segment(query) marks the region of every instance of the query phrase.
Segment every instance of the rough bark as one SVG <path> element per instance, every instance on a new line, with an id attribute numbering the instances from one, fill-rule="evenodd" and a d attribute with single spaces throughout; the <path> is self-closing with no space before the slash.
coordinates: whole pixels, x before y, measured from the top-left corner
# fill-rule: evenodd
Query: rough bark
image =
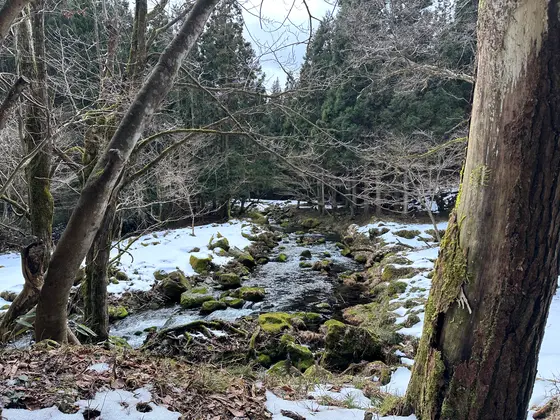
<path id="1" fill-rule="evenodd" d="M 29 2 L 29 0 L 6 0 L 3 6 L 0 10 L 0 46 L 8 34 L 10 30 L 12 24 L 16 18 L 22 11 Z"/>
<path id="2" fill-rule="evenodd" d="M 480 420 L 485 419 L 524 419 L 535 380 L 538 356 L 551 300 L 557 286 L 560 219 L 560 190 L 558 183 L 560 168 L 560 33 L 557 2 L 542 0 L 497 0 L 480 2 L 478 36 L 478 68 L 467 156 L 460 193 L 443 240 L 425 316 L 425 324 L 406 398 L 420 419 Z"/>
<path id="3" fill-rule="evenodd" d="M 26 9 L 22 22 L 18 25 L 17 48 L 19 74 L 30 81 L 32 101 L 26 103 L 22 122 L 24 135 L 22 139 L 25 153 L 29 154 L 49 137 L 49 121 L 45 56 L 44 19 L 42 8 L 42 1 L 32 2 L 30 7 Z M 48 262 L 52 241 L 53 198 L 50 192 L 50 179 L 52 143 L 47 140 L 41 150 L 33 156 L 25 169 L 28 188 L 28 204 L 32 235 L 44 243 L 47 248 L 45 256 L 45 266 Z"/>
<path id="4" fill-rule="evenodd" d="M 37 317 L 35 326 L 37 341 L 48 338 L 60 342 L 67 342 L 66 326 L 67 320 L 66 305 L 75 274 L 88 251 L 103 220 L 113 190 L 140 136 L 172 86 L 175 77 L 183 60 L 194 44 L 218 0 L 198 0 L 180 30 L 164 51 L 149 77 L 143 85 L 120 123 L 105 152 L 94 168 L 82 192 L 67 226 L 52 256 L 37 310 Z"/>

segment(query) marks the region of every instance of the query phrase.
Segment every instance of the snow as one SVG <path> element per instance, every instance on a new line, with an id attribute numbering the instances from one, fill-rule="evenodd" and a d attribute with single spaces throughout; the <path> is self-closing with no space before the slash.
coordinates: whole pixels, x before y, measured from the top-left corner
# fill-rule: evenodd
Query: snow
<path id="1" fill-rule="evenodd" d="M 88 371 L 93 371 L 97 373 L 102 373 L 107 371 L 110 370 L 110 366 L 106 363 L 97 363 L 92 365 L 87 368 Z"/>
<path id="2" fill-rule="evenodd" d="M 108 285 L 108 292 L 112 294 L 120 294 L 126 291 L 146 291 L 150 290 L 155 280 L 153 274 L 157 270 L 163 270 L 168 272 L 180 269 L 188 276 L 196 274 L 189 263 L 189 259 L 191 255 L 205 258 L 211 255 L 213 264 L 223 265 L 229 262 L 232 258 L 218 255 L 219 249 L 209 250 L 208 245 L 212 237 L 216 238 L 218 233 L 227 238 L 230 246 L 242 249 L 250 245 L 251 241 L 243 236 L 242 233 L 254 235 L 252 229 L 258 229 L 255 225 L 237 220 L 233 220 L 227 223 L 217 224 L 211 224 L 195 227 L 195 237 L 191 236 L 192 228 L 160 231 L 144 235 L 134 242 L 121 258 L 119 269 L 127 274 L 130 280 Z M 18 293 L 23 289 L 24 280 L 21 271 L 20 255 L 16 253 L 0 254 L 0 291 L 12 291 Z M 113 248 L 111 258 L 118 256 L 118 249 Z M 0 298 L 0 307 L 9 303 Z M 124 248 L 127 244 L 125 240 L 119 247 Z M 192 252 L 195 247 L 201 248 L 199 252 Z"/>
<path id="3" fill-rule="evenodd" d="M 115 390 L 98 392 L 93 400 L 80 400 L 75 404 L 80 408 L 78 412 L 71 414 L 66 414 L 59 411 L 57 407 L 53 407 L 32 411 L 21 409 L 4 409 L 2 412 L 2 418 L 6 420 L 82 420 L 85 418 L 84 413 L 87 409 L 100 411 L 102 420 L 120 420 L 124 419 L 137 420 L 176 420 L 180 418 L 180 413 L 172 412 L 165 408 L 157 405 L 151 402 L 151 394 L 149 390 L 145 388 L 140 388 L 133 392 L 121 390 Z M 140 403 L 147 403 L 152 410 L 147 412 L 138 411 L 136 405 Z"/>
<path id="4" fill-rule="evenodd" d="M 392 375 L 390 382 L 386 385 L 380 387 L 380 390 L 383 392 L 392 394 L 398 396 L 404 396 L 406 392 L 407 387 L 411 377 L 411 372 L 408 368 L 404 367 L 398 367 Z"/>
<path id="5" fill-rule="evenodd" d="M 281 414 L 282 410 L 290 411 L 299 414 L 305 418 L 317 420 L 354 420 L 363 420 L 366 411 L 359 408 L 345 408 L 322 405 L 316 399 L 310 399 L 295 401 L 285 400 L 275 395 L 271 392 L 267 390 L 266 395 L 266 407 L 273 415 L 272 420 L 290 420 L 290 418 Z M 413 415 L 407 417 L 397 416 L 375 417 L 379 420 L 413 420 L 417 418 Z M 346 399 L 343 397 L 337 397 L 333 399 L 340 400 Z M 328 395 L 332 398 L 332 394 L 336 394 L 334 392 Z M 349 388 L 342 388 L 348 392 Z M 354 390 L 362 395 L 361 391 Z"/>
<path id="6" fill-rule="evenodd" d="M 351 405 L 357 408 L 366 409 L 370 407 L 371 403 L 370 399 L 365 396 L 361 390 L 351 387 L 344 387 L 337 391 L 331 391 L 329 385 L 317 385 L 314 391 L 310 392 L 309 395 L 318 400 L 328 398 L 333 400 L 342 402 L 344 401 L 351 402 Z"/>

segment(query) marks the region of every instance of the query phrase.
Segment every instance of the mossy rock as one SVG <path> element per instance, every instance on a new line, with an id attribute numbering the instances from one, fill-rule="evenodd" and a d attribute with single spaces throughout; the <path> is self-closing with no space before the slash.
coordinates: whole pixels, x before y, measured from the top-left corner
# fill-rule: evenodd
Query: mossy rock
<path id="1" fill-rule="evenodd" d="M 386 291 L 388 295 L 391 296 L 399 295 L 405 292 L 408 286 L 407 283 L 400 281 L 393 281 L 388 284 Z"/>
<path id="2" fill-rule="evenodd" d="M 299 263 L 299 267 L 302 268 L 312 268 L 313 264 L 307 261 L 300 261 Z"/>
<path id="3" fill-rule="evenodd" d="M 258 266 L 259 265 L 264 265 L 268 263 L 269 262 L 269 258 L 265 257 L 259 257 L 256 262 Z"/>
<path id="4" fill-rule="evenodd" d="M 165 278 L 159 285 L 159 287 L 166 301 L 176 303 L 180 302 L 181 296 L 184 292 L 188 290 L 188 289 L 185 285 L 175 281 L 169 278 Z"/>
<path id="5" fill-rule="evenodd" d="M 228 239 L 222 236 L 218 233 L 219 236 L 215 240 L 213 236 L 210 239 L 208 247 L 211 251 L 217 248 L 220 248 L 226 251 L 227 251 L 231 248 L 230 247 Z"/>
<path id="6" fill-rule="evenodd" d="M 387 262 L 391 264 L 406 265 L 411 265 L 413 262 L 405 257 L 401 256 L 394 256 L 387 259 L 388 260 Z"/>
<path id="7" fill-rule="evenodd" d="M 249 253 L 243 252 L 236 256 L 237 261 L 246 267 L 247 267 L 251 268 L 256 266 L 256 263 L 254 259 Z"/>
<path id="8" fill-rule="evenodd" d="M 313 263 L 312 270 L 317 271 L 327 271 L 327 272 L 331 270 L 333 264 L 332 261 L 328 260 L 320 260 L 322 261 L 317 261 Z"/>
<path id="9" fill-rule="evenodd" d="M 397 396 L 389 394 L 385 394 L 383 400 L 378 409 L 378 414 L 385 417 L 389 417 L 395 415 L 399 415 L 402 411 L 405 406 L 406 408 L 406 399 L 402 396 Z"/>
<path id="10" fill-rule="evenodd" d="M 220 310 L 226 309 L 227 307 L 226 303 L 225 303 L 221 301 L 212 300 L 208 300 L 208 301 L 203 302 L 200 310 L 201 314 L 209 314 L 215 311 Z"/>
<path id="11" fill-rule="evenodd" d="M 174 271 L 173 271 L 168 274 L 167 275 L 167 279 L 168 278 L 183 285 L 188 288 L 191 286 L 189 281 L 182 270 L 178 269 Z"/>
<path id="12" fill-rule="evenodd" d="M 221 302 L 225 303 L 227 307 L 230 307 L 236 309 L 241 309 L 244 305 L 245 301 L 242 299 L 236 298 L 229 296 L 227 296 L 220 299 Z"/>
<path id="13" fill-rule="evenodd" d="M 10 306 L 9 304 L 6 304 L 1 307 L 0 306 L 0 310 L 8 310 Z"/>
<path id="14" fill-rule="evenodd" d="M 109 280 L 109 283 L 114 284 L 120 284 L 119 279 L 118 281 L 115 277 L 111 277 Z"/>
<path id="15" fill-rule="evenodd" d="M 367 262 L 367 256 L 364 254 L 359 254 L 354 256 L 354 260 L 359 263 L 364 264 Z"/>
<path id="16" fill-rule="evenodd" d="M 263 300 L 265 296 L 265 289 L 261 287 L 249 287 L 245 286 L 238 289 L 232 292 L 231 296 L 242 299 L 248 301 L 254 302 L 258 302 Z"/>
<path id="17" fill-rule="evenodd" d="M 294 366 L 301 371 L 301 370 L 305 370 L 314 364 L 314 360 L 312 351 L 308 348 L 302 345 L 296 344 L 294 339 L 290 334 L 285 334 L 280 338 L 280 343 L 281 351 L 286 353 L 289 359 Z"/>
<path id="18" fill-rule="evenodd" d="M 342 370 L 346 368 L 352 363 L 359 363 L 364 360 L 371 361 L 384 360 L 384 355 L 382 349 L 382 344 L 378 337 L 368 330 L 364 328 L 351 326 L 335 320 L 329 320 L 324 324 L 327 331 L 325 338 L 325 350 L 322 360 L 322 365 L 332 368 Z"/>
<path id="19" fill-rule="evenodd" d="M 266 216 L 262 215 L 264 214 L 255 211 L 247 213 L 249 218 L 250 218 L 252 222 L 259 225 L 263 225 L 268 224 L 268 220 Z"/>
<path id="20" fill-rule="evenodd" d="M 198 257 L 194 255 L 191 255 L 189 261 L 190 264 L 194 271 L 200 274 L 204 274 L 208 271 L 211 266 L 211 263 L 212 259 L 210 256 L 206 257 Z"/>
<path id="21" fill-rule="evenodd" d="M 263 366 L 268 367 L 272 364 L 272 361 L 269 355 L 262 353 L 257 356 L 257 362 Z"/>
<path id="22" fill-rule="evenodd" d="M 283 360 L 276 363 L 270 367 L 267 371 L 267 375 L 278 376 L 286 376 L 301 375 L 301 373 L 298 369 L 293 366 L 291 362 L 287 360 Z"/>
<path id="23" fill-rule="evenodd" d="M 129 315 L 128 310 L 123 306 L 117 306 L 109 305 L 108 308 L 109 319 L 112 320 L 124 319 L 125 318 Z"/>
<path id="24" fill-rule="evenodd" d="M 342 250 L 344 249 L 348 247 L 344 244 L 340 242 L 336 242 L 335 245 L 337 248 Z"/>
<path id="25" fill-rule="evenodd" d="M 120 281 L 128 281 L 129 279 L 128 275 L 125 272 L 121 271 L 117 271 L 115 275 L 115 278 Z"/>
<path id="26" fill-rule="evenodd" d="M 306 259 L 310 259 L 312 258 L 312 254 L 310 250 L 308 249 L 306 249 L 301 252 L 300 256 Z"/>
<path id="27" fill-rule="evenodd" d="M 131 349 L 131 347 L 127 340 L 121 337 L 115 336 L 109 336 L 108 341 L 109 344 L 115 347 L 117 347 Z"/>
<path id="28" fill-rule="evenodd" d="M 386 385 L 390 382 L 391 376 L 391 368 L 384 363 L 380 361 L 376 361 L 367 364 L 366 368 L 364 370 L 368 376 L 376 376 L 381 385 Z"/>
<path id="29" fill-rule="evenodd" d="M 352 257 L 352 251 L 350 250 L 351 249 L 346 247 L 340 251 L 342 256 L 347 257 Z"/>
<path id="30" fill-rule="evenodd" d="M 240 286 L 241 285 L 241 281 L 240 276 L 234 273 L 223 273 L 218 275 L 218 282 L 222 287 L 223 288 L 227 289 L 236 288 Z"/>
<path id="31" fill-rule="evenodd" d="M 153 274 L 154 278 L 159 281 L 162 280 L 168 276 L 166 272 L 163 270 L 156 270 Z"/>
<path id="32" fill-rule="evenodd" d="M 182 294 L 180 299 L 180 303 L 183 308 L 188 309 L 196 308 L 201 307 L 204 302 L 209 301 L 214 299 L 211 294 L 198 293 L 194 293 L 191 291 L 187 291 Z"/>
<path id="33" fill-rule="evenodd" d="M 277 262 L 286 262 L 288 260 L 288 256 L 286 254 L 282 253 L 280 253 L 277 258 Z"/>
<path id="34" fill-rule="evenodd" d="M 407 239 L 412 239 L 421 234 L 421 232 L 417 230 L 400 230 L 394 232 L 394 235 Z"/>
<path id="35" fill-rule="evenodd" d="M 410 267 L 400 267 L 398 268 L 393 265 L 388 264 L 384 268 L 382 274 L 382 280 L 388 282 L 393 280 L 405 278 L 409 278 L 413 276 L 415 272 L 414 268 Z"/>
<path id="36" fill-rule="evenodd" d="M 302 329 L 315 329 L 320 325 L 323 318 L 320 314 L 309 312 L 288 313 L 284 312 L 273 312 L 269 313 L 260 314 L 258 318 L 258 322 L 262 330 L 268 333 L 274 334 L 285 330 L 289 330 L 295 327 Z"/>
<path id="37" fill-rule="evenodd" d="M 409 309 L 417 306 L 421 304 L 417 301 L 413 299 L 409 299 L 407 300 L 406 300 L 403 306 L 407 309 Z"/>
<path id="38" fill-rule="evenodd" d="M 418 315 L 414 314 L 410 314 L 402 325 L 407 328 L 409 328 L 417 324 L 421 321 Z"/>
<path id="39" fill-rule="evenodd" d="M 313 365 L 306 369 L 303 375 L 304 377 L 312 379 L 328 380 L 332 378 L 334 376 L 331 372 L 317 364 L 313 364 Z"/>
<path id="40" fill-rule="evenodd" d="M 324 257 L 329 258 L 332 256 L 330 252 L 326 251 L 324 251 L 323 254 Z"/>
<path id="41" fill-rule="evenodd" d="M 301 222 L 301 226 L 306 229 L 311 229 L 315 228 L 321 224 L 321 221 L 315 218 L 306 218 Z"/>
<path id="42" fill-rule="evenodd" d="M 390 231 L 391 230 L 385 227 L 381 227 L 383 228 L 370 228 L 368 232 L 371 239 L 377 238 L 377 237 L 381 236 Z"/>

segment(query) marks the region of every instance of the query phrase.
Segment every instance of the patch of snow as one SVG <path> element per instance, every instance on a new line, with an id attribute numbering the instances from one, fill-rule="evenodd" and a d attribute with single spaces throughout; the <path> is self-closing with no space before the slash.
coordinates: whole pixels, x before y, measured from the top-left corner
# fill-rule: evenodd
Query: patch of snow
<path id="1" fill-rule="evenodd" d="M 351 402 L 351 405 L 357 408 L 368 409 L 371 405 L 371 400 L 364 395 L 362 391 L 353 387 L 344 387 L 337 391 L 331 391 L 332 386 L 326 385 L 317 385 L 313 391 L 308 394 L 316 399 L 329 398 L 336 401 L 344 401 Z"/>
<path id="2" fill-rule="evenodd" d="M 110 370 L 110 366 L 106 363 L 97 363 L 92 365 L 87 368 L 88 371 L 93 371 L 98 373 L 102 373 L 107 371 Z"/>
<path id="3" fill-rule="evenodd" d="M 410 380 L 411 378 L 411 372 L 408 368 L 404 367 L 398 367 L 392 375 L 390 382 L 386 385 L 380 387 L 380 390 L 383 392 L 398 396 L 404 396 Z"/>
<path id="4" fill-rule="evenodd" d="M 316 400 L 310 399 L 295 401 L 285 400 L 275 395 L 271 392 L 267 390 L 266 395 L 266 409 L 271 412 L 273 420 L 290 420 L 290 418 L 282 415 L 282 410 L 290 411 L 298 414 L 308 419 L 321 420 L 363 420 L 365 414 L 365 410 L 354 408 L 344 408 L 320 405 Z M 407 417 L 397 416 L 374 417 L 379 420 L 415 420 L 416 416 L 412 415 Z"/>
<path id="5" fill-rule="evenodd" d="M 414 360 L 406 357 L 402 357 L 401 359 L 401 363 L 408 366 L 412 366 L 414 364 Z"/>
<path id="6" fill-rule="evenodd" d="M 417 323 L 411 327 L 399 329 L 397 333 L 415 337 L 420 338 L 422 333 L 424 322 L 425 314 L 423 313 L 419 313 L 418 316 L 420 320 L 421 321 Z"/>
<path id="7" fill-rule="evenodd" d="M 7 291 L 19 293 L 23 289 L 24 281 L 21 269 L 21 259 L 19 253 L 9 253 L 0 255 L 0 291 Z M 10 303 L 0 298 L 0 306 Z"/>
<path id="8" fill-rule="evenodd" d="M 84 411 L 89 410 L 97 410 L 101 412 L 100 418 L 104 420 L 120 420 L 124 419 L 137 420 L 176 420 L 180 418 L 181 414 L 176 412 L 172 412 L 165 408 L 157 405 L 151 402 L 151 394 L 147 388 L 141 388 L 133 392 L 121 390 L 115 390 L 98 392 L 93 400 L 80 400 L 76 404 L 79 408 L 78 412 L 71 414 L 66 414 L 59 411 L 57 407 L 52 407 L 33 411 L 22 409 L 4 409 L 2 412 L 3 419 L 8 420 L 84 420 Z M 138 411 L 136 405 L 140 403 L 147 403 L 152 410 L 148 412 Z"/>

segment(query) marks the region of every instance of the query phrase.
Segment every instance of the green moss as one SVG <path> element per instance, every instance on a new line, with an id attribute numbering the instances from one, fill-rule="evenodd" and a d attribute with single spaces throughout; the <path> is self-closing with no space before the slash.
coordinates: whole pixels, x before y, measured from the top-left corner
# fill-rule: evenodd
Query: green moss
<path id="1" fill-rule="evenodd" d="M 204 302 L 203 301 L 200 312 L 203 314 L 208 314 L 213 312 L 217 310 L 222 310 L 227 308 L 227 304 L 221 301 L 211 300 L 209 300 Z"/>
<path id="2" fill-rule="evenodd" d="M 400 231 L 396 231 L 393 233 L 397 236 L 408 239 L 412 239 L 421 234 L 421 232 L 417 230 L 398 230 Z"/>
<path id="3" fill-rule="evenodd" d="M 282 351 L 286 353 L 289 358 L 291 362 L 296 368 L 300 370 L 304 370 L 308 368 L 314 364 L 313 354 L 310 349 L 304 346 L 297 344 L 292 336 L 288 334 L 284 334 L 280 340 L 280 344 Z"/>
<path id="4" fill-rule="evenodd" d="M 168 302 L 179 302 L 182 294 L 189 289 L 184 285 L 169 278 L 165 278 L 160 284 L 159 286 L 164 297 Z"/>
<path id="5" fill-rule="evenodd" d="M 344 369 L 352 363 L 358 363 L 364 360 L 374 361 L 384 359 L 381 343 L 378 337 L 368 330 L 363 328 L 346 325 L 338 321 L 330 320 L 325 323 L 327 333 L 325 337 L 325 351 L 321 362 L 323 365 L 337 369 Z"/>
<path id="6" fill-rule="evenodd" d="M 367 256 L 364 254 L 359 254 L 354 257 L 354 260 L 359 263 L 364 264 L 367 262 Z"/>
<path id="7" fill-rule="evenodd" d="M 306 369 L 303 375 L 304 377 L 316 380 L 320 380 L 322 381 L 331 379 L 334 376 L 331 372 L 317 364 L 313 364 L 313 365 Z"/>
<path id="8" fill-rule="evenodd" d="M 257 362 L 263 366 L 267 367 L 271 365 L 272 361 L 269 355 L 261 353 L 257 357 Z"/>
<path id="9" fill-rule="evenodd" d="M 342 250 L 343 249 L 347 248 L 346 245 L 340 242 L 336 242 L 335 245 L 337 248 Z"/>
<path id="10" fill-rule="evenodd" d="M 407 288 L 407 283 L 400 281 L 391 281 L 387 287 L 386 291 L 389 296 L 393 296 L 401 294 L 405 292 Z"/>
<path id="11" fill-rule="evenodd" d="M 155 279 L 159 281 L 162 280 L 167 277 L 167 273 L 163 270 L 156 270 L 153 274 Z"/>
<path id="12" fill-rule="evenodd" d="M 346 247 L 341 250 L 341 255 L 347 257 L 351 257 L 352 251 L 350 250 L 351 249 Z"/>
<path id="13" fill-rule="evenodd" d="M 265 296 L 265 289 L 261 287 L 241 287 L 230 294 L 234 297 L 253 302 L 258 302 L 263 300 Z"/>
<path id="14" fill-rule="evenodd" d="M 415 272 L 414 268 L 410 267 L 400 267 L 398 268 L 394 266 L 389 264 L 384 267 L 382 274 L 382 280 L 388 282 L 396 279 L 409 278 L 413 276 Z"/>
<path id="15" fill-rule="evenodd" d="M 201 307 L 204 302 L 208 301 L 213 300 L 213 296 L 210 294 L 193 293 L 188 291 L 181 294 L 180 303 L 183 308 L 188 309 L 194 308 Z"/>
<path id="16" fill-rule="evenodd" d="M 121 271 L 117 271 L 115 275 L 116 279 L 120 281 L 125 281 L 129 280 L 128 276 L 125 272 Z"/>
<path id="17" fill-rule="evenodd" d="M 220 299 L 220 301 L 226 304 L 226 306 L 238 309 L 242 308 L 245 302 L 243 299 L 242 299 L 227 296 Z"/>
<path id="18" fill-rule="evenodd" d="M 122 319 L 128 316 L 129 314 L 127 310 L 124 306 L 117 306 L 109 305 L 108 308 L 109 319 L 112 320 Z"/>
<path id="19" fill-rule="evenodd" d="M 418 315 L 414 314 L 410 314 L 402 325 L 407 328 L 409 328 L 415 325 L 421 321 Z"/>
<path id="20" fill-rule="evenodd" d="M 131 348 L 130 344 L 127 341 L 127 340 L 121 337 L 115 336 L 109 336 L 108 340 L 109 344 L 116 347 L 125 348 Z"/>
<path id="21" fill-rule="evenodd" d="M 253 257 L 248 253 L 240 253 L 236 258 L 238 262 L 242 264 L 247 267 L 253 267 L 257 264 L 256 263 Z"/>
<path id="22" fill-rule="evenodd" d="M 268 223 L 268 219 L 262 214 L 256 211 L 252 211 L 254 212 L 249 212 L 248 215 L 252 222 L 259 225 L 264 225 Z"/>
<path id="23" fill-rule="evenodd" d="M 312 266 L 312 270 L 319 271 L 330 271 L 333 265 L 332 261 L 328 260 L 321 260 L 323 261 L 318 261 L 314 262 Z"/>
<path id="24" fill-rule="evenodd" d="M 212 236 L 210 239 L 208 247 L 211 251 L 217 248 L 220 248 L 226 251 L 227 251 L 231 248 L 230 247 L 228 239 L 222 236 L 221 236 L 218 231 L 218 238 L 216 239 Z"/>
<path id="25" fill-rule="evenodd" d="M 234 273 L 223 273 L 218 275 L 218 282 L 222 287 L 227 289 L 239 287 L 241 285 L 241 281 L 240 276 Z"/>
<path id="26" fill-rule="evenodd" d="M 397 396 L 386 394 L 381 404 L 378 409 L 379 415 L 384 416 L 398 415 L 401 411 L 405 404 L 405 400 L 404 397 Z"/>
<path id="27" fill-rule="evenodd" d="M 301 252 L 300 256 L 306 259 L 310 259 L 312 258 L 312 254 L 310 250 L 306 249 Z"/>
<path id="28" fill-rule="evenodd" d="M 280 262 L 286 262 L 288 260 L 288 256 L 286 254 L 282 253 L 280 253 L 277 258 L 277 261 Z"/>
<path id="29" fill-rule="evenodd" d="M 299 267 L 302 268 L 311 268 L 312 266 L 313 265 L 309 262 L 305 261 L 300 261 L 299 263 Z"/>
<path id="30" fill-rule="evenodd" d="M 196 257 L 195 255 L 191 255 L 189 261 L 190 264 L 194 271 L 200 274 L 205 274 L 208 270 L 210 268 L 212 259 L 210 256 L 206 257 Z"/>
<path id="31" fill-rule="evenodd" d="M 302 227 L 308 229 L 312 229 L 320 225 L 321 223 L 322 222 L 317 219 L 313 218 L 307 218 L 302 221 L 301 224 Z"/>
<path id="32" fill-rule="evenodd" d="M 8 310 L 10 306 L 9 304 L 6 304 L 1 307 L 0 306 L 0 310 Z"/>
<path id="33" fill-rule="evenodd" d="M 369 229 L 369 235 L 371 239 L 378 238 L 376 237 L 381 236 L 390 231 L 390 229 L 384 227 L 380 229 L 378 228 L 373 228 Z"/>
<path id="34" fill-rule="evenodd" d="M 209 292 L 207 287 L 203 286 L 199 286 L 191 289 L 191 293 L 204 294 L 208 294 Z"/>
<path id="35" fill-rule="evenodd" d="M 258 322 L 262 330 L 268 333 L 274 334 L 284 330 L 290 329 L 292 328 L 291 321 L 291 315 L 287 313 L 280 312 L 276 313 L 268 313 L 260 314 L 258 318 Z"/>

